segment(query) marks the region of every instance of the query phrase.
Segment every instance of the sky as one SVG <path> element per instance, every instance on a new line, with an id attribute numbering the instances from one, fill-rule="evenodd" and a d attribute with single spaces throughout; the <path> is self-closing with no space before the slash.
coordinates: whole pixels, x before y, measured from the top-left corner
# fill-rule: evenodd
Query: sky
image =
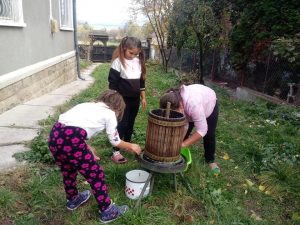
<path id="1" fill-rule="evenodd" d="M 129 9 L 131 5 L 131 0 L 77 0 L 77 6 L 76 4 L 77 14 L 77 20 L 87 22 L 91 25 L 97 25 L 97 28 L 104 28 L 111 29 L 121 27 L 129 20 L 131 19 L 130 15 L 131 13 Z"/>

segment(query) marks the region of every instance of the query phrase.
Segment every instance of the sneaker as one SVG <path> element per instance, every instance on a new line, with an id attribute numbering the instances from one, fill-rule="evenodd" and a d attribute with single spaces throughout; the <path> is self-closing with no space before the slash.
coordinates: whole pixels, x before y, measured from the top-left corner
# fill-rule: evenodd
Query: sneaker
<path id="1" fill-rule="evenodd" d="M 217 163 L 210 163 L 209 166 L 213 175 L 217 176 L 220 175 L 221 171 L 220 172 L 220 168 Z"/>
<path id="2" fill-rule="evenodd" d="M 68 200 L 67 203 L 67 209 L 72 211 L 73 210 L 77 209 L 80 206 L 84 203 L 87 202 L 91 195 L 91 192 L 88 190 L 86 190 L 80 193 L 76 196 L 72 199 L 74 200 Z"/>
<path id="3" fill-rule="evenodd" d="M 118 164 L 122 164 L 127 162 L 127 159 L 118 151 L 114 151 L 112 157 L 111 156 L 112 161 Z"/>
<path id="4" fill-rule="evenodd" d="M 109 206 L 109 208 L 102 212 L 100 212 L 100 219 L 99 219 L 102 224 L 106 224 L 111 222 L 115 220 L 119 217 L 121 216 L 128 211 L 129 207 L 126 205 L 118 206 L 113 203 Z"/>

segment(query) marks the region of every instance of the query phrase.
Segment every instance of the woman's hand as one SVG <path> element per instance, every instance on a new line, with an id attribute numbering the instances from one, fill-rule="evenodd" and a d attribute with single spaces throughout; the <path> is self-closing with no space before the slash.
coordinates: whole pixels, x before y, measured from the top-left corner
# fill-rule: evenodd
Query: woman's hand
<path id="1" fill-rule="evenodd" d="M 190 137 L 186 139 L 182 142 L 181 147 L 187 147 L 195 143 L 201 139 L 202 139 L 202 137 L 198 132 L 194 132 L 196 133 L 193 133 Z"/>
<path id="2" fill-rule="evenodd" d="M 188 146 L 184 143 L 186 142 L 182 142 L 181 147 L 184 148 L 182 147 L 186 147 Z"/>

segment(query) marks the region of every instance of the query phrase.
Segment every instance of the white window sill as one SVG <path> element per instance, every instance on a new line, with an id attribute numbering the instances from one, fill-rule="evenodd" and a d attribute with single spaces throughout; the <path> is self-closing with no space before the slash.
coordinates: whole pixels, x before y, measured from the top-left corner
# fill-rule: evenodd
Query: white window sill
<path id="1" fill-rule="evenodd" d="M 0 19 L 0 26 L 4 26 L 15 27 L 25 27 L 27 26 L 26 23 L 22 22 L 17 22 L 19 23 L 8 21 L 1 21 Z"/>
<path id="2" fill-rule="evenodd" d="M 61 27 L 60 30 L 65 31 L 74 31 L 74 29 L 73 28 Z"/>

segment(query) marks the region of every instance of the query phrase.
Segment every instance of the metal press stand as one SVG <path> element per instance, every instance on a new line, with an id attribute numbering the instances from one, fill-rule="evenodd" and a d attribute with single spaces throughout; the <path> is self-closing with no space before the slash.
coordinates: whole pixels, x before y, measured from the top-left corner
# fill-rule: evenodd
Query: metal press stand
<path id="1" fill-rule="evenodd" d="M 149 176 L 145 183 L 145 184 L 138 199 L 136 203 L 135 208 L 136 209 L 140 206 L 141 202 L 141 200 L 150 181 L 150 186 L 149 195 L 153 194 L 152 193 L 156 173 L 162 173 L 166 174 L 173 173 L 174 177 L 174 187 L 176 192 L 177 190 L 177 174 L 179 174 L 186 185 L 189 191 L 194 195 L 194 192 L 191 187 L 187 179 L 184 177 L 183 172 L 184 171 L 186 167 L 186 163 L 183 157 L 181 155 L 179 160 L 175 162 L 169 163 L 159 162 L 147 159 L 145 158 L 143 152 L 137 159 L 141 166 L 142 167 L 149 171 Z"/>

